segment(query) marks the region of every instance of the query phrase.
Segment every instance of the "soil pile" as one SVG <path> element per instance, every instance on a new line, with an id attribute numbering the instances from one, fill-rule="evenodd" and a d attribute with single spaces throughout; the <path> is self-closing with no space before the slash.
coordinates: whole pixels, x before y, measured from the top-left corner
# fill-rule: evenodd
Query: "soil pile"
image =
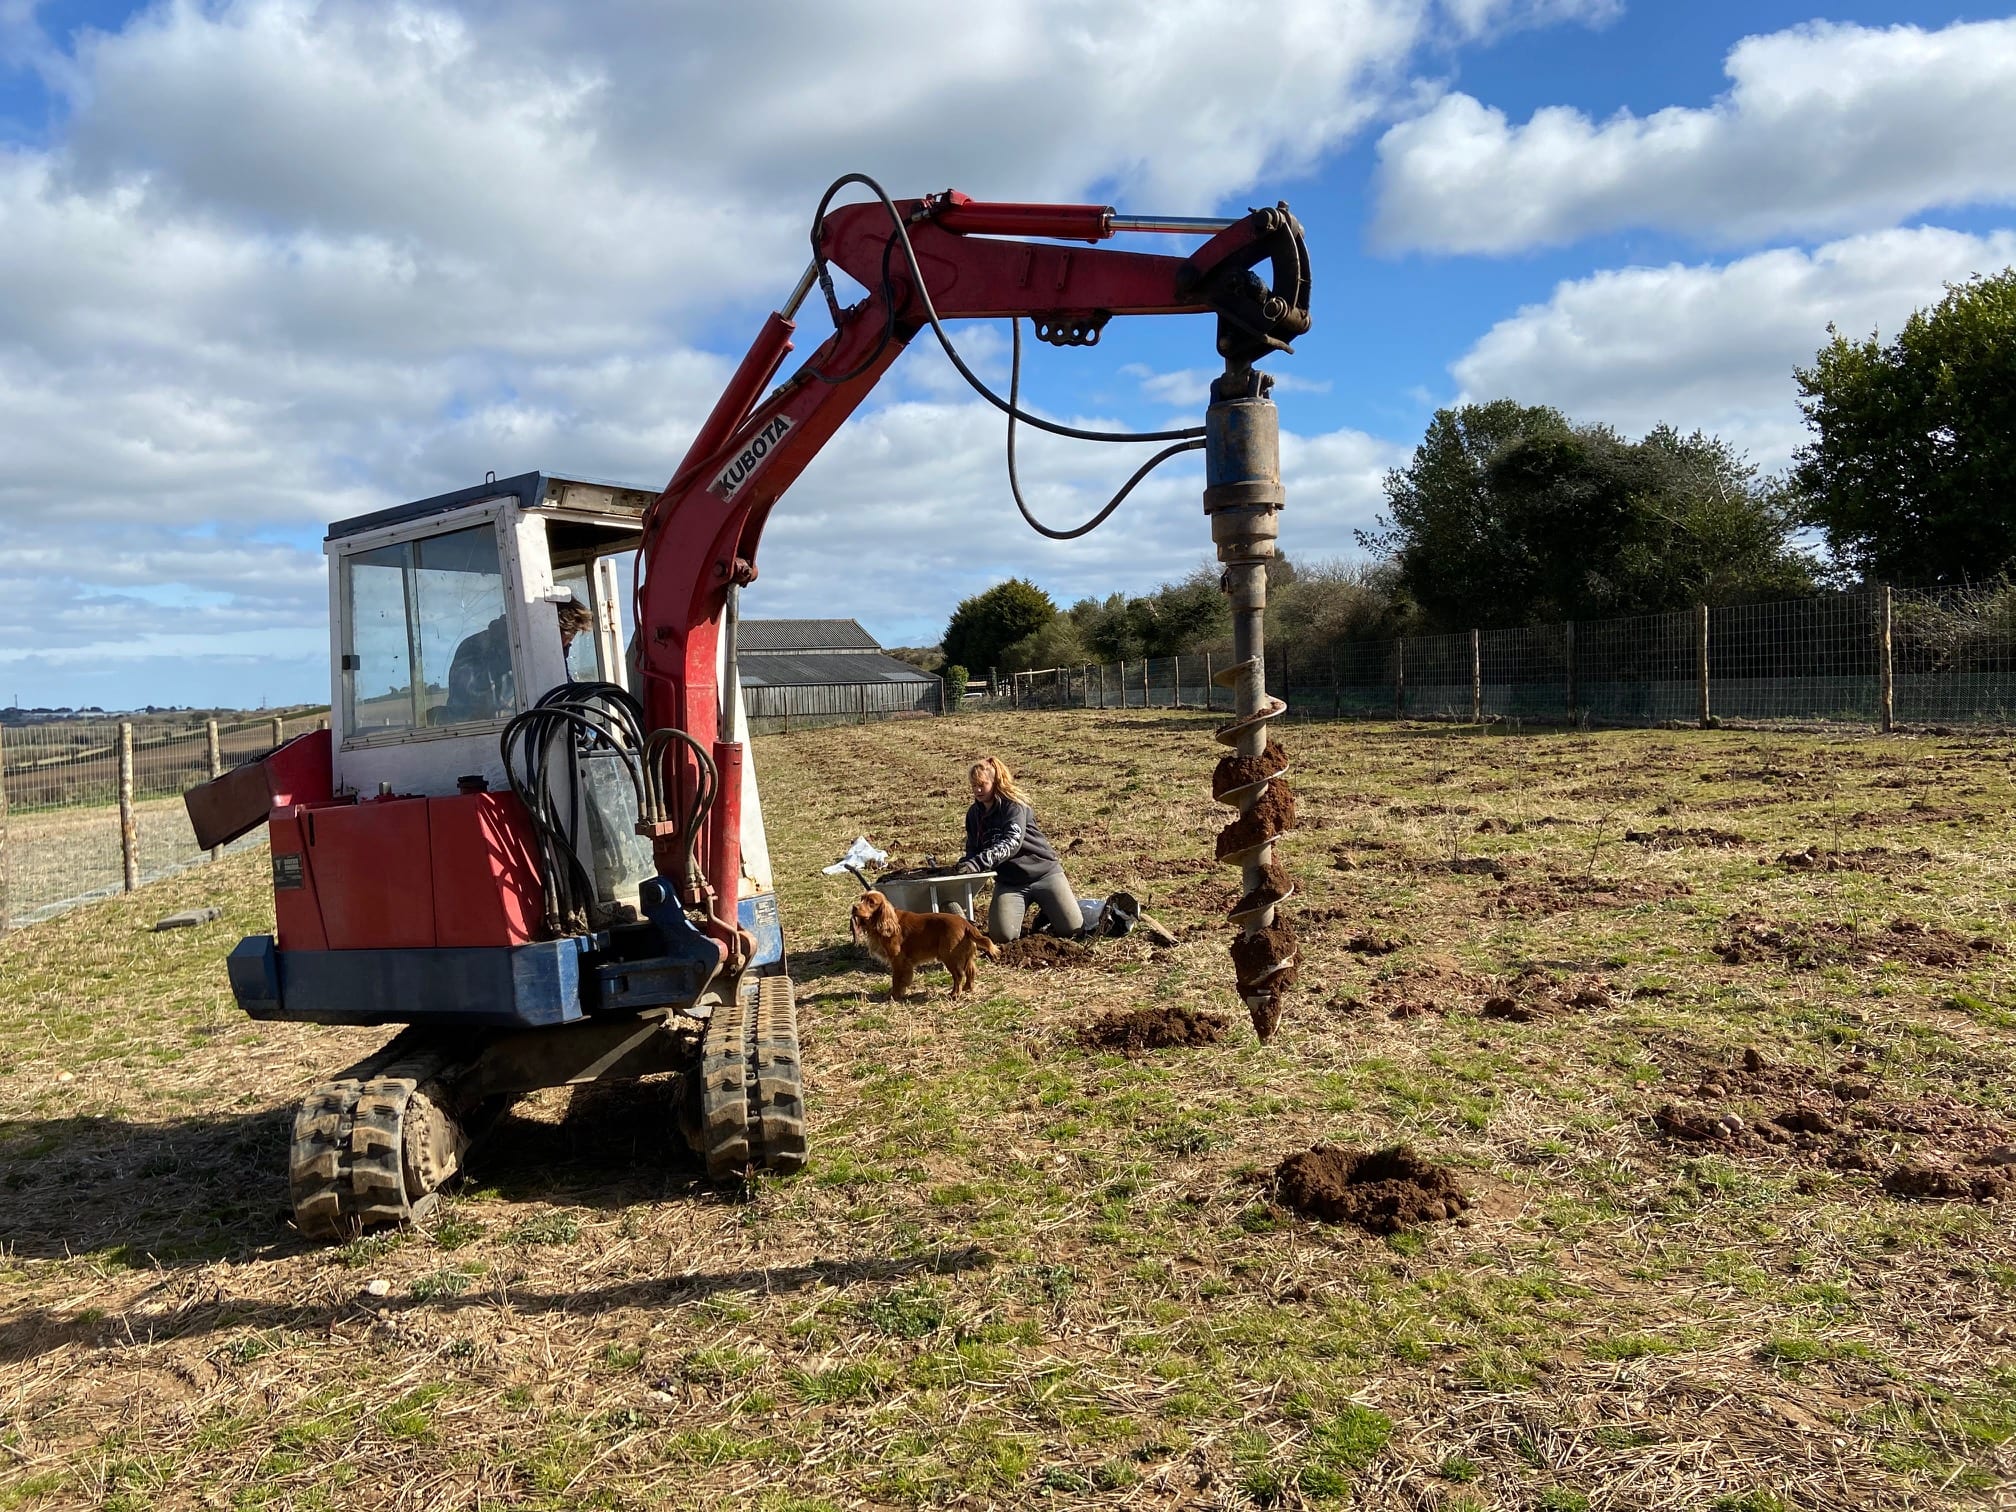
<path id="1" fill-rule="evenodd" d="M 1224 1039 L 1230 1024 L 1225 1016 L 1182 1007 L 1164 1007 L 1109 1014 L 1077 1030 L 1078 1043 L 1090 1049 L 1113 1050 L 1131 1054 L 1148 1050 L 1214 1044 Z"/>
<path id="2" fill-rule="evenodd" d="M 1260 930 L 1238 935 L 1231 941 L 1229 949 L 1239 989 L 1243 996 L 1262 990 L 1276 994 L 1291 986 L 1297 977 L 1297 942 L 1294 929 L 1287 919 L 1277 916 L 1275 922 Z"/>
<path id="3" fill-rule="evenodd" d="M 1433 1014 L 1445 1014 L 1489 991 L 1490 983 L 1484 978 L 1451 965 L 1429 962 L 1393 973 L 1370 984 L 1365 998 L 1351 995 L 1338 996 L 1328 1005 L 1337 1011 L 1355 1014 L 1383 1010 L 1387 1017 L 1401 1020 Z"/>
<path id="4" fill-rule="evenodd" d="M 1459 1217 L 1469 1203 L 1453 1171 L 1431 1164 L 1403 1145 L 1372 1151 L 1356 1151 L 1320 1145 L 1285 1159 L 1275 1171 L 1275 1187 L 1283 1203 L 1309 1216 L 1327 1221 L 1353 1223 L 1375 1234 L 1390 1234 L 1409 1226 Z"/>
<path id="5" fill-rule="evenodd" d="M 1737 1066 L 1718 1066 L 1702 1071 L 1691 1092 L 1697 1103 L 1663 1103 L 1652 1113 L 1655 1126 L 1671 1140 L 1713 1144 L 1732 1152 L 1779 1156 L 1844 1172 L 1880 1173 L 1884 1190 L 1912 1199 L 1991 1201 L 2016 1197 L 2016 1153 L 2010 1128 L 1985 1112 L 1938 1092 L 1911 1099 L 1889 1096 L 1865 1060 L 1850 1059 L 1831 1074 L 1809 1068 L 1770 1065 L 1752 1048 Z"/>
<path id="6" fill-rule="evenodd" d="M 1623 838 L 1626 842 L 1639 844 L 1651 850 L 1674 850 L 1693 847 L 1704 848 L 1731 848 L 1744 844 L 1744 837 L 1738 833 L 1707 827 L 1681 827 L 1661 826 L 1653 831 L 1626 830 Z"/>
<path id="7" fill-rule="evenodd" d="M 1515 978 L 1506 990 L 1488 997 L 1479 1010 L 1480 1017 L 1523 1023 L 1612 1008 L 1616 1002 L 1608 985 L 1596 980 L 1562 981 L 1538 967 L 1528 967 Z"/>
<path id="8" fill-rule="evenodd" d="M 1221 861 L 1241 854 L 1264 842 L 1294 830 L 1296 818 L 1295 796 L 1286 782 L 1276 781 L 1271 784 L 1257 802 L 1239 818 L 1226 825 L 1217 837 L 1215 855 Z"/>
<path id="9" fill-rule="evenodd" d="M 1284 751 L 1278 742 L 1270 739 L 1266 743 L 1263 754 L 1256 758 L 1233 754 L 1221 758 L 1214 770 L 1212 786 L 1214 799 L 1222 799 L 1225 794 L 1271 777 L 1285 769 L 1287 763 Z"/>
<path id="10" fill-rule="evenodd" d="M 1498 913 L 1516 916 L 1540 915 L 1584 909 L 1618 909 L 1662 902 L 1674 897 L 1691 895 L 1691 888 L 1686 883 L 1582 876 L 1550 873 L 1543 882 L 1519 881 L 1506 884 L 1489 901 L 1489 906 Z"/>
<path id="11" fill-rule="evenodd" d="M 1836 964 L 1870 965 L 1893 958 L 1931 969 L 1953 969 L 1965 966 L 1982 954 L 1999 953 L 1999 946 L 1985 936 L 1965 936 L 1941 927 L 1902 919 L 1865 931 L 1852 924 L 1823 921 L 1773 921 L 1739 914 L 1729 921 L 1726 936 L 1713 948 L 1727 965 L 1783 963 L 1801 970 Z"/>
<path id="12" fill-rule="evenodd" d="M 1016 969 L 1036 971 L 1085 968 L 1093 964 L 1093 952 L 1082 944 L 1050 936 L 1029 935 L 998 947 L 1000 964 Z"/>
<path id="13" fill-rule="evenodd" d="M 1782 852 L 1772 863 L 1760 861 L 1759 865 L 1772 864 L 1797 872 L 1882 872 L 1916 863 L 1930 862 L 1934 857 L 1930 851 L 1922 847 L 1912 851 L 1897 851 L 1882 847 L 1865 847 L 1847 851 L 1833 850 L 1818 846 L 1809 846 L 1803 850 Z"/>

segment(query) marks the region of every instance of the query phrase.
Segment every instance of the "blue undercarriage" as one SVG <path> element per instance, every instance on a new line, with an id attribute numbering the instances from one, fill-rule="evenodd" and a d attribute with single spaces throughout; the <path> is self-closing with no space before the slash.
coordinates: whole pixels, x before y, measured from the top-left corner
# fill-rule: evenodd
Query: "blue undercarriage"
<path id="1" fill-rule="evenodd" d="M 228 959 L 229 978 L 239 1006 L 254 1019 L 361 1025 L 416 1023 L 507 1028 L 539 1027 L 571 1023 L 593 1015 L 689 1005 L 699 998 L 716 972 L 716 947 L 673 907 L 651 908 L 647 900 L 646 923 L 623 934 L 604 932 L 514 946 L 472 948 L 315 951 L 279 950 L 272 935 L 243 938 Z M 741 900 L 737 917 L 757 941 L 752 969 L 781 963 L 785 947 L 774 893 Z"/>

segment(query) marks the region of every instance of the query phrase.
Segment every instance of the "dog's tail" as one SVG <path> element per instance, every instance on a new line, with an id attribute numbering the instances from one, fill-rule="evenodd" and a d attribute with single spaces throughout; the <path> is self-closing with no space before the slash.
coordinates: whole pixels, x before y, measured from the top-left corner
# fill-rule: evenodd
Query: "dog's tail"
<path id="1" fill-rule="evenodd" d="M 984 929 L 970 920 L 965 920 L 966 927 L 976 939 L 982 952 L 991 959 L 999 959 L 999 950 Z"/>

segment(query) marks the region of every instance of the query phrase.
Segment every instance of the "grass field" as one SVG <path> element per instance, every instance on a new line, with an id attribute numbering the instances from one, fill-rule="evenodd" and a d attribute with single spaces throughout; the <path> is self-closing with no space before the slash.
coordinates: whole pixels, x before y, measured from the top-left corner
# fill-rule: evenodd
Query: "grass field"
<path id="1" fill-rule="evenodd" d="M 312 1249 L 290 1235 L 280 1174 L 292 1098 L 378 1041 L 376 1032 L 248 1024 L 229 1003 L 221 956 L 271 919 L 257 852 L 0 940 L 0 1507 L 888 1506 L 1830 1509 L 2016 1505 L 2016 1201 L 1908 1200 L 1885 1189 L 1992 1195 L 2016 1154 L 2013 751 L 1990 740 L 1325 726 L 1286 730 L 1303 820 L 1284 850 L 1301 883 L 1302 980 L 1274 1043 L 1257 1045 L 1230 990 L 1220 911 L 1233 873 L 1210 866 L 1209 721 L 1190 714 L 983 716 L 765 738 L 756 747 L 805 1024 L 814 1160 L 803 1176 L 726 1194 L 692 1179 L 662 1086 L 530 1099 L 508 1116 L 432 1229 Z M 905 1006 L 845 940 L 851 881 L 816 872 L 860 833 L 912 860 L 956 849 L 965 760 L 987 748 L 1017 767 L 1082 893 L 1134 887 L 1183 943 L 1107 942 L 1087 968 L 1034 974 L 984 966 L 979 998 L 952 1003 L 936 967 Z M 1274 1166 L 1316 1143 L 1407 1144 L 1453 1169 L 1472 1200 L 1464 1219 L 1382 1236 L 1305 1220 L 1276 1201 Z M 1224 1043 L 1127 1057 L 1080 1048 L 1075 1030 L 1104 1011 L 1146 1006 L 1210 1008 L 1233 1020 Z M 222 904 L 221 924 L 156 936 L 142 926 L 173 906 Z"/>

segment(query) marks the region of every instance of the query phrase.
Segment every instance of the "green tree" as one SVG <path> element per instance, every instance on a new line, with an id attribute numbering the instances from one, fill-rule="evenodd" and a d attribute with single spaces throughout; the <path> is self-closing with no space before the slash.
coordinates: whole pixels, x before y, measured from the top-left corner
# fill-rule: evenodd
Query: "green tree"
<path id="1" fill-rule="evenodd" d="M 1076 623 L 1069 614 L 1059 614 L 1033 633 L 1005 647 L 1001 653 L 1000 665 L 1004 670 L 1027 671 L 1079 665 L 1090 659 Z"/>
<path id="2" fill-rule="evenodd" d="M 2016 571 L 2016 267 L 1953 286 L 1934 309 L 1915 311 L 1892 342 L 1851 341 L 1833 330 L 1811 366 L 1795 372 L 1812 441 L 1799 451 L 1792 477 L 1805 521 L 1822 529 L 1838 567 L 1864 579 L 1948 584 Z"/>
<path id="3" fill-rule="evenodd" d="M 1007 647 L 1040 629 L 1059 613 L 1049 596 L 1034 585 L 1020 579 L 1010 579 L 959 603 L 940 642 L 944 659 L 976 670 L 1004 665 L 1002 655 Z"/>
<path id="4" fill-rule="evenodd" d="M 1697 602 L 1724 603 L 1810 591 L 1812 564 L 1791 544 L 1798 518 L 1780 489 L 1761 484 L 1754 469 L 1719 438 L 1661 427 L 1634 443 L 1604 425 L 1574 425 L 1557 410 L 1504 400 L 1438 412 L 1408 467 L 1387 474 L 1387 516 L 1360 543 L 1394 559 L 1397 592 L 1416 603 L 1432 623 L 1448 629 L 1649 613 Z"/>

